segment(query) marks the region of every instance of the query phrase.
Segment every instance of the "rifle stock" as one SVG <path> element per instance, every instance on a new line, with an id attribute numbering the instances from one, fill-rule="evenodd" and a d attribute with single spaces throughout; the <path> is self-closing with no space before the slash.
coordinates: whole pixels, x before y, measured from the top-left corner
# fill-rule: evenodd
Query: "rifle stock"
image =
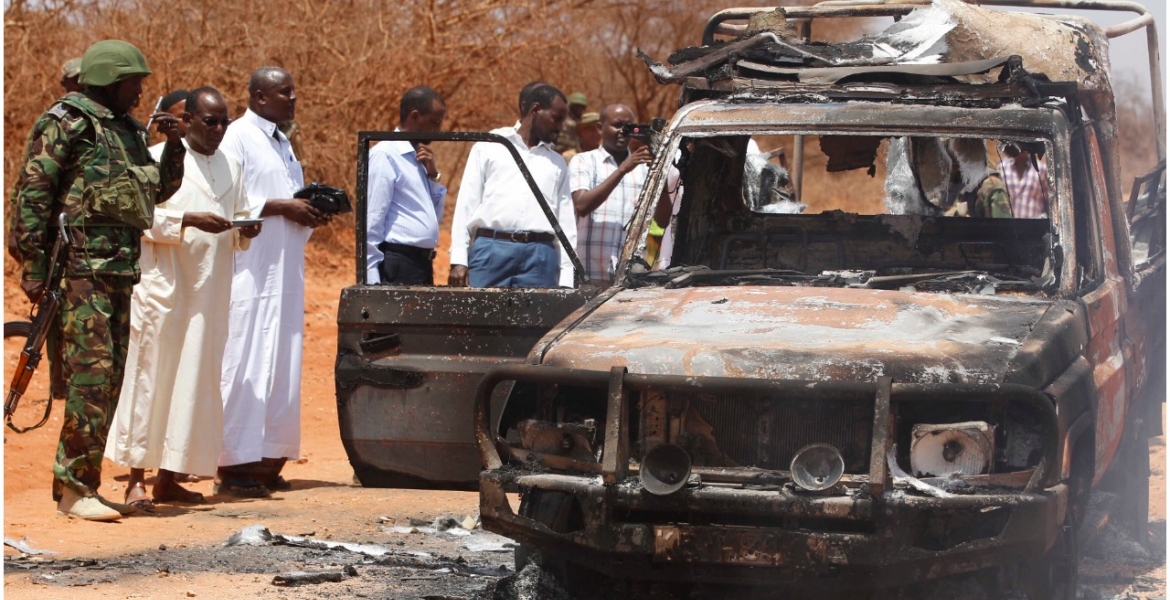
<path id="1" fill-rule="evenodd" d="M 12 417 L 42 358 L 42 350 L 48 331 L 59 308 L 60 291 L 54 290 L 43 294 L 38 305 L 37 312 L 32 322 L 31 330 L 18 360 L 4 406 L 6 425 L 15 432 L 20 433 L 40 427 L 47 421 L 51 411 L 52 403 L 51 393 L 48 399 L 44 413 L 40 421 L 30 427 L 22 428 L 15 425 L 12 421 Z"/>
<path id="2" fill-rule="evenodd" d="M 36 311 L 31 320 L 31 328 L 20 356 L 10 384 L 4 407 L 5 422 L 8 427 L 17 433 L 21 433 L 40 427 L 48 420 L 52 406 L 52 393 L 50 392 L 43 415 L 39 422 L 29 427 L 21 428 L 12 423 L 12 417 L 38 366 L 42 357 L 42 348 L 59 309 L 61 295 L 60 284 L 62 277 L 64 254 L 68 251 L 69 239 L 65 225 L 65 217 L 62 213 L 58 218 L 58 234 L 49 257 L 49 265 L 44 289 L 36 302 Z"/>

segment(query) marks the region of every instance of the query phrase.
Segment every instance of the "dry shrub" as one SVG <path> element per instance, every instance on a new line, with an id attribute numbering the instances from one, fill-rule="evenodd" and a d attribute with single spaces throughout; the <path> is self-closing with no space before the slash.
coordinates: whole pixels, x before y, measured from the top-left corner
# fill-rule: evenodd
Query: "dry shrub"
<path id="1" fill-rule="evenodd" d="M 38 115 L 59 95 L 59 66 L 99 39 L 122 38 L 142 48 L 155 74 L 145 80 L 143 100 L 133 113 L 144 122 L 155 98 L 173 89 L 211 85 L 223 91 L 233 117 L 246 109 L 246 80 L 253 69 L 265 65 L 280 65 L 294 74 L 299 99 L 297 119 L 302 128 L 297 143 L 308 179 L 355 189 L 357 131 L 388 130 L 397 123 L 397 105 L 403 91 L 421 83 L 434 87 L 448 101 L 448 130 L 488 130 L 512 123 L 517 115 L 517 93 L 523 84 L 540 78 L 569 91 L 589 92 L 594 110 L 607 101 L 622 101 L 638 107 L 639 114 L 671 116 L 678 88 L 656 85 L 632 52 L 637 45 L 660 57 L 678 45 L 697 42 L 705 16 L 719 6 L 713 0 L 673 0 L 668 8 L 650 1 L 540 0 L 483 0 L 404 3 L 382 0 L 289 1 L 260 4 L 235 0 L 195 0 L 179 3 L 150 0 L 13 0 L 5 12 L 5 173 L 11 186 L 22 161 L 27 132 Z M 313 235 L 314 258 L 352 269 L 353 216 L 342 218 Z M 447 213 L 449 222 L 468 145 L 446 143 L 435 150 L 451 189 Z M 6 276 L 16 268 L 6 260 Z M 618 21 L 630 29 L 613 28 Z"/>
<path id="2" fill-rule="evenodd" d="M 1114 82 L 1117 111 L 1118 144 L 1120 153 L 1122 177 L 1121 181 L 1123 189 L 1128 192 L 1134 178 L 1146 173 L 1157 164 L 1156 133 L 1153 123 L 1152 101 L 1148 84 L 1143 85 L 1135 77 L 1129 76 L 1120 78 Z"/>
<path id="3" fill-rule="evenodd" d="M 157 0 L 11 0 L 5 13 L 4 168 L 9 194 L 21 162 L 28 128 L 59 94 L 59 66 L 99 39 L 122 38 L 141 47 L 155 74 L 146 79 L 143 100 L 133 114 L 144 121 L 156 98 L 172 89 L 211 85 L 223 91 L 234 117 L 246 109 L 246 79 L 257 66 L 280 65 L 293 73 L 298 87 L 299 148 L 307 179 L 355 189 L 357 131 L 393 129 L 400 95 L 414 85 L 427 84 L 438 90 L 448 103 L 447 130 L 484 131 L 512 123 L 517 115 L 517 91 L 530 80 L 545 80 L 568 92 L 583 91 L 590 97 L 590 111 L 617 100 L 632 106 L 640 120 L 671 116 L 677 107 L 678 87 L 658 85 L 633 51 L 637 47 L 660 61 L 678 47 L 698 44 L 706 16 L 727 5 L 717 0 L 435 0 L 409 4 L 385 0 L 303 0 L 256 3 L 233 0 L 190 0 L 180 3 Z M 346 216 L 314 234 L 309 254 L 314 267 L 354 272 L 353 216 Z M 437 267 L 439 280 L 445 279 L 450 220 L 468 145 L 449 143 L 435 149 L 450 190 Z M 816 24 L 815 38 L 841 40 L 856 36 L 861 20 Z M 1125 140 L 1127 170 L 1130 156 L 1152 157 L 1152 142 L 1136 136 Z M 1119 101 L 1123 134 L 1149 107 Z M 14 282 L 17 266 L 5 260 L 5 278 Z M 861 189 L 872 187 L 868 177 L 858 178 Z M 853 190 L 841 189 L 842 196 L 861 196 Z"/>

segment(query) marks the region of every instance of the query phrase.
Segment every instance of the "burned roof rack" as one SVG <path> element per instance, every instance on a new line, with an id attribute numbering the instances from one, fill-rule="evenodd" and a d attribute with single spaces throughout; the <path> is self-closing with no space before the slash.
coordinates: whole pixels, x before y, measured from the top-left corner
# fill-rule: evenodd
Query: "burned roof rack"
<path id="1" fill-rule="evenodd" d="M 816 94 L 832 99 L 859 99 L 927 101 L 945 99 L 962 103 L 974 101 L 1017 101 L 1026 106 L 1036 106 L 1051 98 L 1061 98 L 1072 104 L 1077 92 L 1076 82 L 1051 82 L 1031 78 L 1023 68 L 1021 57 L 1012 56 L 958 63 L 804 68 L 780 67 L 743 60 L 736 62 L 738 72 L 757 72 L 756 76 L 735 76 L 725 79 L 710 79 L 700 76 L 689 76 L 683 82 L 684 87 L 693 90 L 728 93 L 785 94 Z M 1002 66 L 1000 82 L 991 84 L 939 83 L 955 76 L 986 73 Z"/>
<path id="2" fill-rule="evenodd" d="M 1156 146 L 1159 158 L 1165 159 L 1165 114 L 1158 40 L 1153 16 L 1145 6 L 1129 0 L 980 0 L 978 4 L 984 7 L 1040 8 L 1064 11 L 1096 10 L 1135 13 L 1137 17 L 1102 30 L 1109 39 L 1146 29 L 1152 99 L 1156 126 Z M 810 6 L 782 6 L 786 21 L 796 27 L 799 35 L 805 39 L 811 39 L 813 22 L 818 20 L 842 18 L 892 17 L 898 20 L 915 10 L 931 4 L 931 0 L 829 0 Z M 724 80 L 708 80 L 701 77 L 687 77 L 683 85 L 694 90 L 731 91 L 755 91 L 809 93 L 815 92 L 846 97 L 878 97 L 888 94 L 899 94 L 905 90 L 894 91 L 875 84 L 850 84 L 839 79 L 834 85 L 813 84 L 776 81 L 766 78 L 734 76 Z M 774 11 L 777 7 L 740 7 L 721 10 L 710 17 L 703 31 L 702 46 L 717 44 L 716 36 L 741 37 L 748 29 L 746 21 L 755 15 Z M 979 86 L 962 85 L 963 94 L 996 95 L 1003 97 L 1019 97 L 1019 90 L 1000 90 L 994 84 Z M 1062 87 L 1052 88 L 1043 83 L 1035 92 L 1056 97 L 1067 96 Z"/>

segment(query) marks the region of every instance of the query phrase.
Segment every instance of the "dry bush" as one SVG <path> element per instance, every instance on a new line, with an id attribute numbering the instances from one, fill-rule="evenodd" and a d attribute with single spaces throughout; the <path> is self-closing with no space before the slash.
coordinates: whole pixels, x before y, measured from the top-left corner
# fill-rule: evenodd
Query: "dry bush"
<path id="1" fill-rule="evenodd" d="M 1121 183 L 1124 190 L 1128 191 L 1135 177 L 1145 174 L 1157 164 L 1156 133 L 1153 123 L 1152 101 L 1148 84 L 1143 85 L 1134 76 L 1120 78 L 1114 82 L 1117 111 L 1118 142 L 1120 155 L 1122 176 Z"/>
<path id="2" fill-rule="evenodd" d="M 100 38 L 121 38 L 140 46 L 154 69 L 135 115 L 143 121 L 157 96 L 178 87 L 214 86 L 223 92 L 235 117 L 246 108 L 246 80 L 253 69 L 265 65 L 280 65 L 293 73 L 298 87 L 298 147 L 308 179 L 355 189 L 357 131 L 391 129 L 396 124 L 398 99 L 405 90 L 420 83 L 432 86 L 448 101 L 447 130 L 484 131 L 515 122 L 518 89 L 532 79 L 547 81 L 567 92 L 587 92 L 592 111 L 611 101 L 630 104 L 640 119 L 672 116 L 677 106 L 678 87 L 658 85 L 634 53 L 636 47 L 660 61 L 678 47 L 698 44 L 706 16 L 728 4 L 715 0 L 428 0 L 414 4 L 382 0 L 293 0 L 259 4 L 234 0 L 191 0 L 179 3 L 156 0 L 11 0 L 5 13 L 5 172 L 9 194 L 21 161 L 28 128 L 59 93 L 59 66 Z M 316 265 L 353 272 L 353 217 L 340 218 L 314 235 L 310 251 Z M 450 191 L 437 268 L 439 280 L 445 279 L 449 225 L 468 144 L 440 144 L 435 150 Z M 866 22 L 817 23 L 813 36 L 818 39 L 850 39 Z M 1122 131 L 1148 108 L 1121 102 Z M 1135 137 L 1125 152 L 1148 158 L 1153 146 Z M 16 266 L 5 260 L 5 273 L 11 282 Z M 868 21 L 880 29 L 890 21 Z"/>

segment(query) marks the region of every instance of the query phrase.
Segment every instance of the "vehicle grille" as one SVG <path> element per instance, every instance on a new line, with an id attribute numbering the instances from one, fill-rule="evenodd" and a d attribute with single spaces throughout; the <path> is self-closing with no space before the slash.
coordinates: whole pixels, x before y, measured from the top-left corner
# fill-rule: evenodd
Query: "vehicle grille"
<path id="1" fill-rule="evenodd" d="M 711 429 L 711 436 L 723 456 L 738 465 L 778 470 L 788 470 L 793 456 L 800 448 L 813 443 L 831 444 L 843 454 L 846 473 L 868 473 L 873 421 L 873 403 L 854 400 L 794 400 L 747 396 L 717 396 L 698 394 L 684 397 Z M 704 458 L 692 456 L 698 466 L 727 466 L 727 464 L 704 464 Z M 687 431 L 707 429 L 700 424 L 688 424 Z"/>

